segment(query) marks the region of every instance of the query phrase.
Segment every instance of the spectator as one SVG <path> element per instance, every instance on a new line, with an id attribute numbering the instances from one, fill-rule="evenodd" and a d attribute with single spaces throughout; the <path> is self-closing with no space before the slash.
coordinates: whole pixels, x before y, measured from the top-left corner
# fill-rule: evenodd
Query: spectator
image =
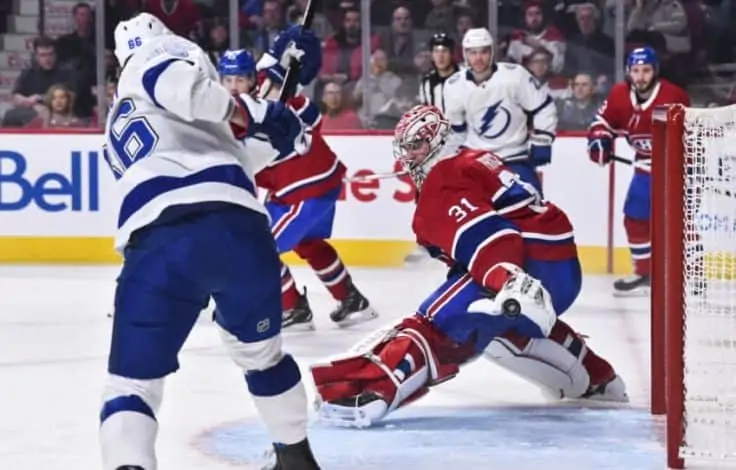
<path id="1" fill-rule="evenodd" d="M 565 58 L 565 70 L 567 76 L 572 76 L 579 71 L 584 70 L 592 72 L 596 77 L 601 75 L 611 77 L 615 74 L 614 65 L 615 46 L 612 38 L 601 31 L 600 24 L 600 10 L 592 3 L 578 4 L 575 10 L 575 19 L 577 24 L 578 32 L 568 40 Z"/>
<path id="2" fill-rule="evenodd" d="M 26 127 L 47 129 L 52 128 L 70 128 L 87 127 L 88 123 L 74 115 L 74 93 L 63 85 L 53 85 L 48 90 L 43 100 L 43 106 L 42 110 L 35 119 L 28 123 Z"/>
<path id="3" fill-rule="evenodd" d="M 200 23 L 202 16 L 198 6 L 194 0 L 144 0 L 144 11 L 151 13 L 158 18 L 173 32 L 178 35 L 190 38 L 193 38 L 200 27 Z"/>
<path id="4" fill-rule="evenodd" d="M 253 45 L 253 55 L 257 58 L 270 49 L 277 35 L 286 27 L 285 14 L 284 8 L 278 0 L 267 0 L 263 3 L 262 18 L 259 22 L 255 31 L 250 34 L 250 40 Z"/>
<path id="5" fill-rule="evenodd" d="M 330 82 L 325 85 L 322 98 L 322 123 L 321 128 L 324 130 L 361 129 L 362 124 L 357 113 L 344 105 L 343 92 L 343 87 L 339 84 L 334 82 Z"/>
<path id="6" fill-rule="evenodd" d="M 75 71 L 76 90 L 75 111 L 86 117 L 91 116 L 95 100 L 92 90 L 96 83 L 96 56 L 94 30 L 94 20 L 93 11 L 88 3 L 80 2 L 73 7 L 72 12 L 74 23 L 74 31 L 60 37 L 56 40 L 55 47 L 57 55 L 57 60 L 63 68 Z"/>
<path id="7" fill-rule="evenodd" d="M 688 54 L 691 49 L 690 35 L 688 30 L 687 17 L 684 7 L 679 0 L 636 0 L 635 6 L 630 15 L 627 26 L 628 32 L 647 32 L 653 35 L 660 34 L 664 37 L 666 50 L 670 54 Z"/>
<path id="8" fill-rule="evenodd" d="M 370 63 L 371 67 L 370 73 L 360 78 L 357 83 L 353 91 L 353 97 L 355 102 L 358 106 L 363 105 L 360 110 L 359 114 L 364 125 L 369 126 L 375 115 L 383 105 L 393 97 L 395 91 L 401 84 L 401 79 L 392 72 L 388 70 L 388 59 L 385 51 L 378 49 L 372 54 Z M 363 99 L 366 94 L 368 99 L 366 103 L 363 103 Z"/>
<path id="9" fill-rule="evenodd" d="M 58 60 L 62 63 L 73 62 L 76 66 L 77 71 L 81 67 L 88 69 L 90 74 L 94 74 L 95 66 L 95 45 L 93 15 L 92 9 L 89 4 L 82 2 L 77 4 L 72 8 L 72 13 L 74 21 L 74 31 L 58 38 L 56 42 L 56 49 L 58 56 Z"/>
<path id="10" fill-rule="evenodd" d="M 597 111 L 602 102 L 599 97 L 595 92 L 595 86 L 593 78 L 590 74 L 584 73 L 579 73 L 574 78 L 572 84 L 572 96 L 558 102 L 558 129 L 563 130 L 582 130 L 587 129 L 594 119 Z"/>
<path id="11" fill-rule="evenodd" d="M 342 26 L 337 33 L 326 40 L 323 52 L 323 63 L 320 78 L 323 82 L 334 82 L 344 86 L 353 84 L 361 77 L 362 71 L 361 42 L 361 26 L 360 10 L 353 8 L 344 11 Z M 378 49 L 380 40 L 377 36 L 371 35 L 371 52 Z"/>
<path id="12" fill-rule="evenodd" d="M 204 41 L 203 48 L 207 53 L 210 59 L 216 67 L 218 66 L 220 57 L 229 47 L 229 33 L 227 25 L 224 21 L 218 20 L 214 20 L 211 25 Z"/>
<path id="13" fill-rule="evenodd" d="M 436 33 L 439 32 L 450 33 L 453 29 L 455 25 L 454 8 L 450 0 L 431 0 L 432 7 L 425 20 L 425 27 L 431 31 Z"/>
<path id="14" fill-rule="evenodd" d="M 528 0 L 524 6 L 524 29 L 516 30 L 512 34 L 508 50 L 508 57 L 517 63 L 522 64 L 529 55 L 536 50 L 543 49 L 547 50 L 552 58 L 551 65 L 552 72 L 557 73 L 562 71 L 564 64 L 566 42 L 560 31 L 553 26 L 547 26 L 543 10 L 543 3 L 539 0 Z"/>
<path id="15" fill-rule="evenodd" d="M 416 72 L 414 62 L 414 58 L 418 52 L 426 50 L 426 43 L 428 36 L 425 32 L 414 30 L 412 20 L 411 14 L 408 8 L 402 6 L 395 9 L 392 16 L 392 23 L 388 32 L 384 33 L 381 39 L 381 45 L 387 52 L 389 63 L 389 69 L 401 77 L 415 76 Z"/>
<path id="16" fill-rule="evenodd" d="M 537 81 L 542 85 L 546 85 L 549 89 L 550 95 L 554 98 L 562 97 L 566 92 L 569 87 L 566 79 L 562 76 L 553 74 L 551 68 L 553 58 L 551 53 L 546 48 L 539 48 L 527 56 L 523 64 Z"/>
<path id="17" fill-rule="evenodd" d="M 53 40 L 46 37 L 38 37 L 33 44 L 33 51 L 34 60 L 31 66 L 23 71 L 17 80 L 13 88 L 13 104 L 18 107 L 34 109 L 38 112 L 43 112 L 43 97 L 52 85 L 63 84 L 75 91 L 75 81 L 72 73 L 68 70 L 61 68 L 58 62 Z"/>
<path id="18" fill-rule="evenodd" d="M 476 24 L 472 14 L 469 10 L 465 9 L 458 14 L 455 24 L 455 34 L 456 44 L 453 56 L 455 62 L 459 64 L 464 64 L 464 58 L 462 48 L 462 40 L 467 30 L 473 28 Z"/>
<path id="19" fill-rule="evenodd" d="M 416 85 L 408 81 L 405 81 L 395 90 L 393 98 L 383 106 L 375 117 L 374 124 L 377 129 L 394 129 L 403 115 L 416 104 Z"/>

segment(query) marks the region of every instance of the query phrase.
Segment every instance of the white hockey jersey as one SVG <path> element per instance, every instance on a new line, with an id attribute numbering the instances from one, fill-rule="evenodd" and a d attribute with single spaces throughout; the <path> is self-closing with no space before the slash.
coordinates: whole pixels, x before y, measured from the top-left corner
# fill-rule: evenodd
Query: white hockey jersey
<path id="1" fill-rule="evenodd" d="M 234 138 L 227 119 L 231 110 L 231 95 L 219 82 L 219 75 L 207 55 L 194 43 L 175 35 L 163 35 L 145 43 L 129 60 L 122 70 L 115 99 L 107 120 L 105 132 L 105 157 L 117 178 L 122 198 L 115 244 L 116 249 L 122 251 L 134 231 L 155 222 L 169 213 L 193 211 L 204 203 L 221 202 L 240 205 L 265 214 L 265 209 L 256 199 L 254 173 L 266 163 L 247 158 L 245 147 Z"/>
<path id="2" fill-rule="evenodd" d="M 539 83 L 523 66 L 507 63 L 493 64 L 494 70 L 489 79 L 479 84 L 475 84 L 471 71 L 463 68 L 447 80 L 444 90 L 446 115 L 451 125 L 452 133 L 442 154 L 454 152 L 461 145 L 474 149 L 490 150 L 497 154 L 505 161 L 523 160 L 527 158 L 530 134 L 535 134 L 547 136 L 550 142 L 554 140 L 557 124 L 557 111 L 547 86 Z"/>

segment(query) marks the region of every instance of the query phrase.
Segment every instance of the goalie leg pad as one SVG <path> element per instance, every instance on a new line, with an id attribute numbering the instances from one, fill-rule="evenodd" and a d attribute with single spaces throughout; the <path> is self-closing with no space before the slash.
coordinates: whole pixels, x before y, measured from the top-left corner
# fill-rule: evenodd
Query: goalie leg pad
<path id="1" fill-rule="evenodd" d="M 590 350 L 583 339 L 568 325 L 562 321 L 558 320 L 548 338 L 538 338 L 530 339 L 511 333 L 495 339 L 484 352 L 484 356 L 510 371 L 538 385 L 548 397 L 557 399 L 568 398 L 589 398 L 613 401 L 628 401 L 623 381 L 618 377 L 610 364 Z"/>
<path id="2" fill-rule="evenodd" d="M 545 395 L 551 398 L 560 399 L 567 397 L 577 398 L 587 392 L 590 382 L 587 372 L 572 354 L 560 345 L 548 338 L 524 338 L 512 333 L 508 333 L 493 340 L 483 354 L 486 358 L 491 360 L 502 367 L 539 386 Z"/>
<path id="3" fill-rule="evenodd" d="M 459 372 L 459 363 L 452 362 L 467 355 L 458 353 L 459 348 L 422 317 L 414 316 L 404 320 L 393 329 L 386 330 L 374 340 L 367 351 L 352 350 L 349 355 L 321 364 L 312 365 L 311 370 L 319 397 L 318 406 L 321 419 L 334 424 L 363 427 L 381 419 L 390 412 L 415 400 L 427 393 L 429 387 L 450 379 Z"/>

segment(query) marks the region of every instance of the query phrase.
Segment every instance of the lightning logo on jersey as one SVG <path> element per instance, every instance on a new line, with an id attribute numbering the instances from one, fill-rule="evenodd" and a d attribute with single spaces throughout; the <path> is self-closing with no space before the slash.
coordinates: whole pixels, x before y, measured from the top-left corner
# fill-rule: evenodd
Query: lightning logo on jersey
<path id="1" fill-rule="evenodd" d="M 556 109 L 546 86 L 539 86 L 527 70 L 516 64 L 500 63 L 496 65 L 490 79 L 482 83 L 475 83 L 472 73 L 468 70 L 461 70 L 448 80 L 445 90 L 446 116 L 452 126 L 453 132 L 448 139 L 445 151 L 452 152 L 460 146 L 492 151 L 506 161 L 523 160 L 528 158 L 529 135 L 529 122 L 535 131 L 540 131 L 553 136 L 556 130 L 557 120 Z"/>
<path id="2" fill-rule="evenodd" d="M 500 100 L 487 108 L 480 120 L 481 125 L 477 131 L 479 136 L 489 139 L 496 139 L 507 131 L 511 122 L 511 116 L 509 110 L 501 105 L 503 100 Z"/>

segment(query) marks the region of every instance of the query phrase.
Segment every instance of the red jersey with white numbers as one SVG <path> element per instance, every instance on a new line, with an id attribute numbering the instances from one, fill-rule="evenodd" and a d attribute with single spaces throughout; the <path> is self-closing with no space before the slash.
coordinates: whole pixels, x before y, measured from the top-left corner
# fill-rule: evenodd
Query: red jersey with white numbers
<path id="1" fill-rule="evenodd" d="M 566 214 L 552 203 L 543 201 L 532 186 L 524 182 L 495 155 L 486 151 L 463 149 L 454 157 L 442 160 L 430 171 L 421 188 L 413 220 L 413 229 L 420 243 L 440 249 L 445 256 L 464 266 L 476 281 L 493 290 L 498 290 L 500 286 L 488 285 L 491 281 L 487 275 L 498 263 L 507 263 L 523 268 L 526 260 L 553 261 L 577 258 L 572 226 Z"/>
<path id="2" fill-rule="evenodd" d="M 661 79 L 655 85 L 649 98 L 643 102 L 639 100 L 629 83 L 624 82 L 614 85 L 608 96 L 599 109 L 596 118 L 589 128 L 590 133 L 606 133 L 613 137 L 619 135 L 624 136 L 635 151 L 636 170 L 646 172 L 651 172 L 652 130 L 652 112 L 658 106 L 670 104 L 682 104 L 686 106 L 691 104 L 685 91 L 668 81 Z"/>
<path id="3" fill-rule="evenodd" d="M 321 135 L 320 130 L 321 114 L 317 106 L 307 98 L 300 94 L 287 101 L 310 130 L 312 139 L 310 148 L 306 155 L 298 155 L 294 153 L 287 155 L 280 155 L 270 164 L 256 175 L 256 184 L 268 191 L 268 199 L 273 201 L 291 205 L 308 199 L 322 196 L 340 187 L 346 172 L 346 168 L 340 161 Z"/>

